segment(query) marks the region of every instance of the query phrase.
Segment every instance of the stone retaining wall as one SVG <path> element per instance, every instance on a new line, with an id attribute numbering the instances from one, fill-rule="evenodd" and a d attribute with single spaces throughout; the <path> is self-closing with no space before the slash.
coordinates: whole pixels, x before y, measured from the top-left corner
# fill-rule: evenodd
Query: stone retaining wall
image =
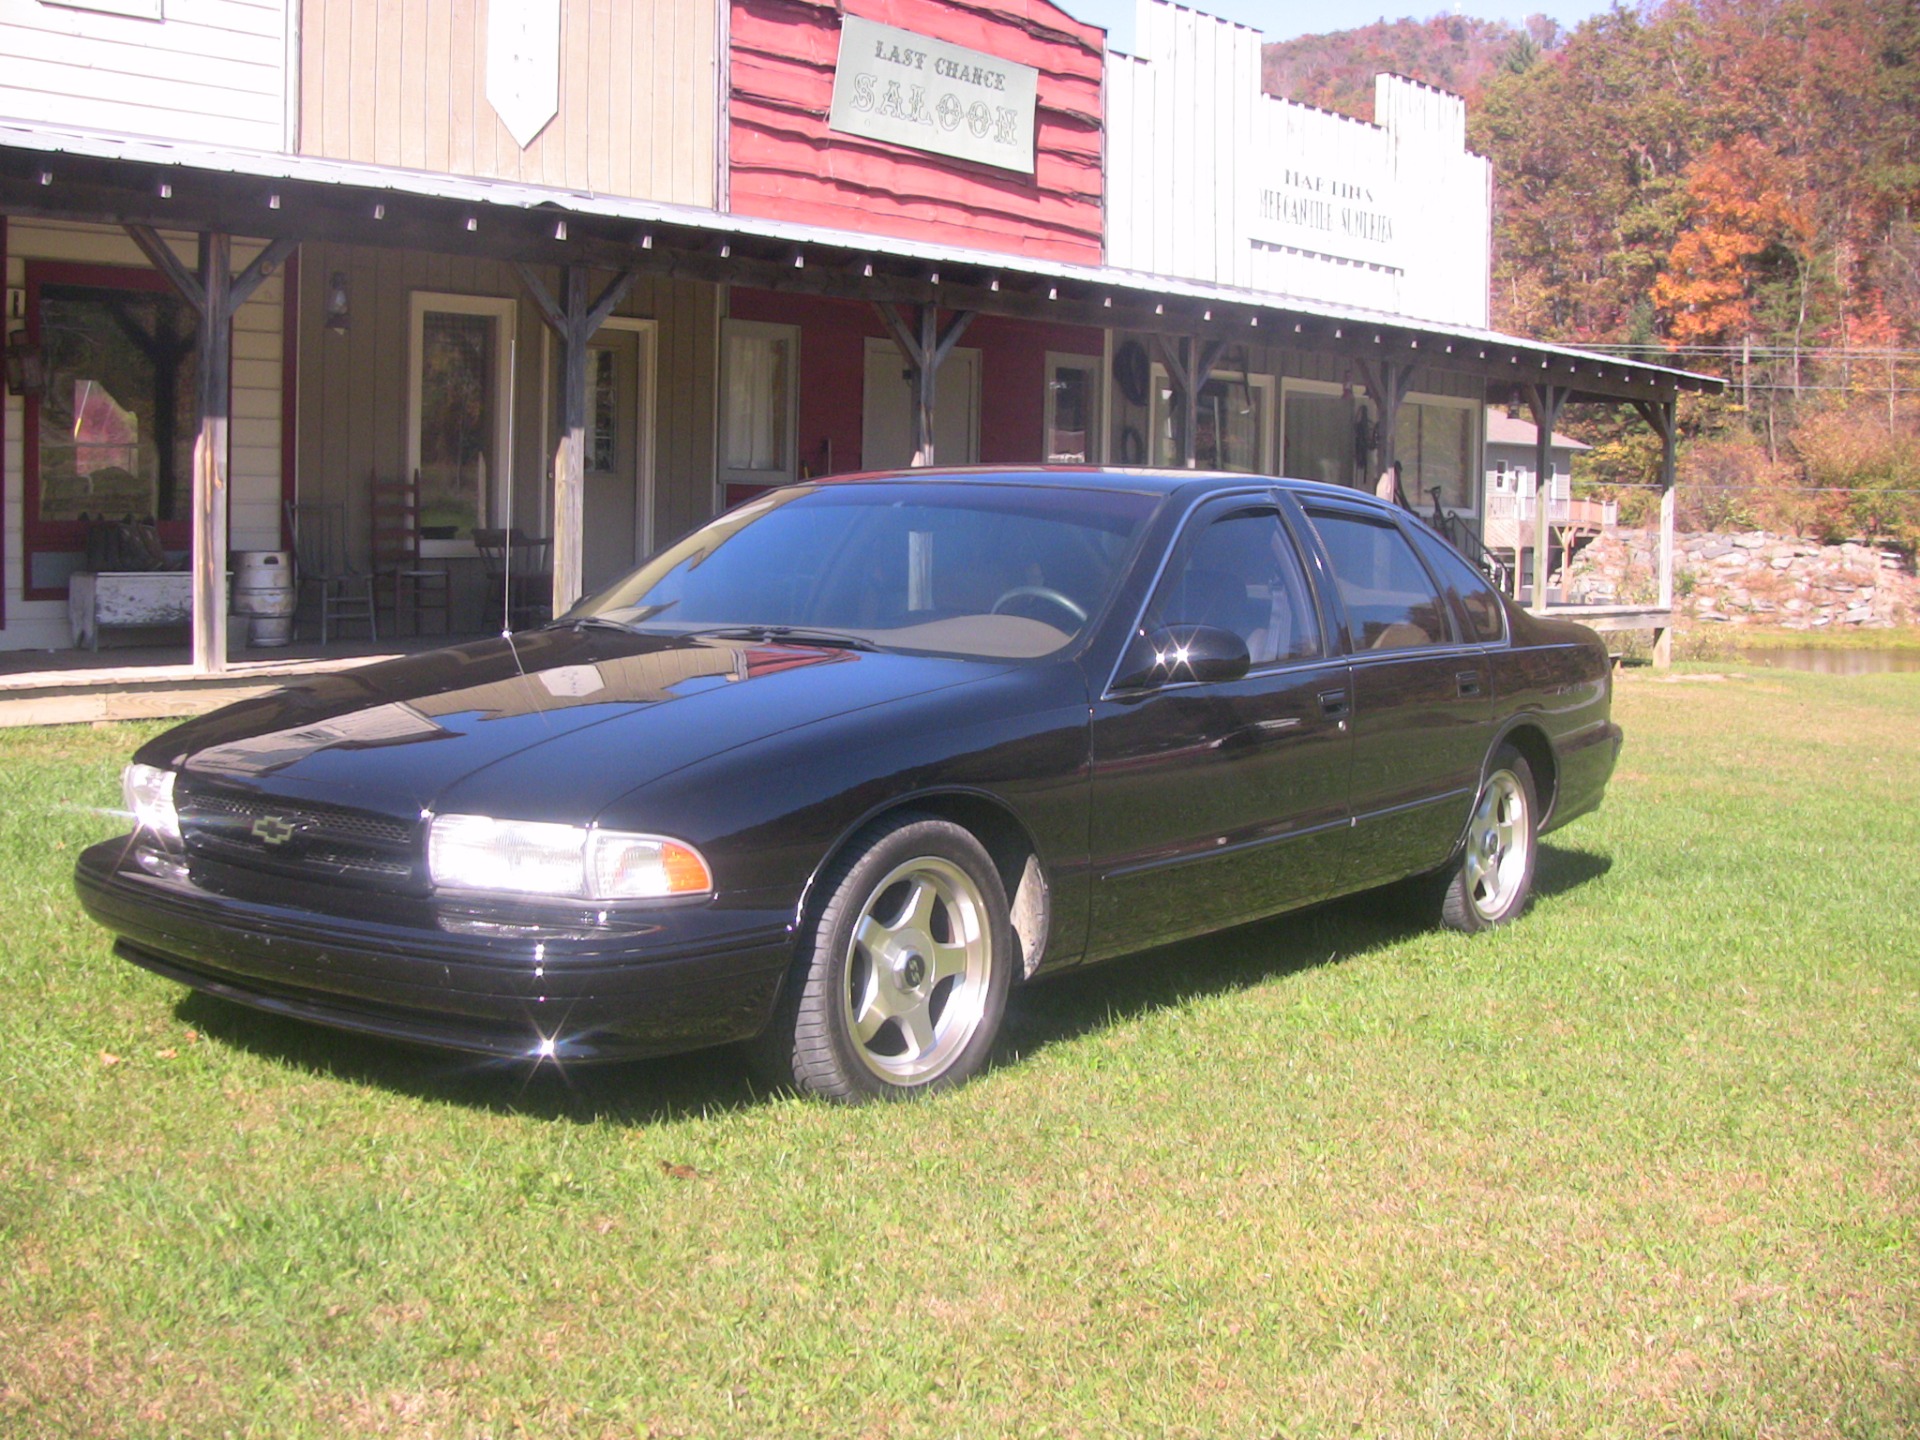
<path id="1" fill-rule="evenodd" d="M 1823 546 L 1796 537 L 1750 532 L 1676 536 L 1675 609 L 1691 622 L 1773 626 L 1790 629 L 1886 628 L 1920 622 L 1920 585 L 1911 562 L 1898 553 L 1856 543 Z M 1565 579 L 1570 599 L 1597 604 L 1650 603 L 1657 599 L 1658 531 L 1618 528 L 1604 534 L 1578 555 Z"/>

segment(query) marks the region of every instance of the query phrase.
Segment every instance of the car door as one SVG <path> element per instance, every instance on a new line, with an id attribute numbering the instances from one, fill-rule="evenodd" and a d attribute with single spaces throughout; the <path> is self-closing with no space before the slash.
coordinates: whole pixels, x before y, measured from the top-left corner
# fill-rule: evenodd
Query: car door
<path id="1" fill-rule="evenodd" d="M 1491 681 L 1484 649 L 1464 634 L 1453 608 L 1393 516 L 1316 497 L 1301 502 L 1327 566 L 1350 659 L 1353 697 L 1351 806 L 1354 819 L 1348 889 L 1383 883 L 1442 864 L 1464 830 L 1492 731 Z"/>
<path id="2" fill-rule="evenodd" d="M 1328 633 L 1298 545 L 1270 493 L 1257 493 L 1208 504 L 1190 518 L 1137 628 L 1137 642 L 1169 626 L 1208 625 L 1231 631 L 1247 645 L 1251 667 L 1241 678 L 1221 681 L 1172 680 L 1110 689 L 1095 702 L 1091 726 L 1093 888 L 1089 956 L 1097 959 L 1262 916 L 1331 894 L 1339 885 L 1348 814 L 1348 684 L 1345 661 L 1329 653 Z"/>

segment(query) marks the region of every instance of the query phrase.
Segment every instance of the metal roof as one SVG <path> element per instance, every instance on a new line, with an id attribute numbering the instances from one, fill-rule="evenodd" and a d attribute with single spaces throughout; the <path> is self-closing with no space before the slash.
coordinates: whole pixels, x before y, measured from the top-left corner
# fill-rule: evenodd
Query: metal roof
<path id="1" fill-rule="evenodd" d="M 1313 299 L 1127 270 L 940 244 L 861 231 L 848 231 L 586 191 L 243 148 L 61 128 L 0 117 L 0 153 L 5 150 L 331 187 L 532 214 L 544 219 L 591 218 L 692 232 L 720 244 L 729 240 L 787 247 L 796 255 L 813 246 L 902 262 L 937 273 L 942 266 L 1127 297 L 1135 302 L 1172 300 L 1324 324 L 1339 338 L 1343 326 L 1388 330 L 1438 341 L 1442 347 L 1478 348 L 1481 361 L 1490 349 L 1540 360 L 1542 369 L 1593 367 L 1600 378 L 1612 373 L 1660 389 L 1720 390 L 1723 379 L 1468 326 L 1455 325 Z M 1514 371 L 1514 381 L 1541 378 Z M 380 243 L 372 233 L 362 243 Z"/>

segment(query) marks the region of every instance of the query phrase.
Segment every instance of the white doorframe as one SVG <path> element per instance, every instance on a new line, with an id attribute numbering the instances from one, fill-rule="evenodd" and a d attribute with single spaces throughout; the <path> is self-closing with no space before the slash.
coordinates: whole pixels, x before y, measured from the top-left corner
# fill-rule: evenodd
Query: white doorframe
<path id="1" fill-rule="evenodd" d="M 490 316 L 497 323 L 494 365 L 495 441 L 496 466 L 488 477 L 487 514 L 482 518 L 492 525 L 511 524 L 506 506 L 513 487 L 512 423 L 517 306 L 512 298 L 414 290 L 410 293 L 408 383 L 407 474 L 417 473 L 421 463 L 420 442 L 424 316 L 429 311 Z M 473 554 L 470 540 L 448 542 L 422 541 L 422 553 Z"/>
<path id="2" fill-rule="evenodd" d="M 655 521 L 654 502 L 656 450 L 657 384 L 656 364 L 658 321 L 650 318 L 611 316 L 603 324 L 602 329 L 634 333 L 638 338 L 638 374 L 636 378 L 636 477 L 634 539 L 636 562 L 652 552 Z"/>
<path id="3" fill-rule="evenodd" d="M 981 423 L 981 350 L 972 347 L 955 346 L 943 364 L 937 383 L 943 383 L 948 373 L 944 365 L 958 359 L 967 364 L 967 400 L 971 422 L 966 455 L 960 458 L 941 457 L 936 443 L 936 463 L 941 466 L 974 464 L 979 456 Z M 865 341 L 863 361 L 862 448 L 861 468 L 866 471 L 876 468 L 871 455 L 875 447 L 874 418 L 865 402 L 865 367 L 877 355 L 884 355 L 905 369 L 908 365 L 895 341 L 890 338 L 868 337 Z M 940 424 L 936 412 L 936 434 Z"/>
<path id="4" fill-rule="evenodd" d="M 1087 377 L 1087 400 L 1088 410 L 1086 436 L 1087 456 L 1082 463 L 1096 465 L 1104 463 L 1105 399 L 1102 377 L 1110 371 L 1110 363 L 1104 355 L 1051 351 L 1046 351 L 1043 383 L 1047 388 L 1044 396 L 1040 453 L 1043 461 L 1049 458 L 1049 442 L 1054 432 L 1056 419 L 1056 393 L 1052 387 L 1058 370 L 1065 368 L 1081 370 Z"/>

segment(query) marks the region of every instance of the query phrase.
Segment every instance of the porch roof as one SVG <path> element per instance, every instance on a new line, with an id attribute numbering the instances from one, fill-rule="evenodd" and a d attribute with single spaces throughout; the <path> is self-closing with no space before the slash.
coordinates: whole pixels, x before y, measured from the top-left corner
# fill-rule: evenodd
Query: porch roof
<path id="1" fill-rule="evenodd" d="M 1108 267 L 1076 264 L 587 192 L 306 156 L 59 128 L 0 118 L 0 212 L 65 219 L 472 254 L 542 265 L 578 263 L 850 299 L 923 303 L 1021 318 L 1238 341 L 1296 344 L 1360 359 L 1389 359 L 1479 375 L 1493 386 L 1559 386 L 1571 401 L 1666 401 L 1683 391 L 1718 392 L 1722 379 L 1466 326 L 1445 325 L 1357 307 Z"/>

